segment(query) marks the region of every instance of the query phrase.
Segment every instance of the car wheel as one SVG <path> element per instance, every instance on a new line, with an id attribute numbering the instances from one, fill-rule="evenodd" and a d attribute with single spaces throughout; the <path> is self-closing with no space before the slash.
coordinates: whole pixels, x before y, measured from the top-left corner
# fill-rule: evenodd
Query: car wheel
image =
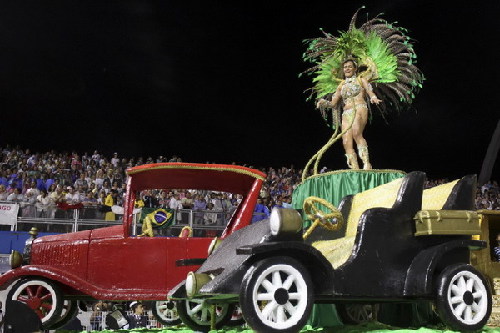
<path id="1" fill-rule="evenodd" d="M 52 330 L 54 330 L 62 327 L 71 321 L 77 314 L 79 309 L 78 305 L 78 301 L 74 300 L 64 300 L 62 308 L 61 314 L 58 320 L 47 329 Z"/>
<path id="2" fill-rule="evenodd" d="M 437 297 L 436 301 L 437 311 L 443 322 L 451 328 L 460 331 L 471 331 L 481 329 L 486 323 L 491 313 L 492 307 L 492 299 L 489 285 L 483 276 L 471 266 L 466 264 L 448 266 L 440 275 L 437 282 Z"/>
<path id="3" fill-rule="evenodd" d="M 7 295 L 7 299 L 19 301 L 26 304 L 37 314 L 41 321 L 43 329 L 46 329 L 57 322 L 60 318 L 63 305 L 63 301 L 60 290 L 56 284 L 46 280 L 33 278 L 31 279 L 24 279 L 19 281 L 15 284 Z"/>
<path id="4" fill-rule="evenodd" d="M 240 293 L 240 303 L 243 315 L 250 327 L 259 332 L 297 332 L 305 325 L 311 311 L 313 303 L 313 286 L 308 271 L 297 261 L 289 257 L 272 257 L 258 262 L 252 265 L 244 278 Z"/>
<path id="5" fill-rule="evenodd" d="M 180 324 L 181 320 L 178 314 L 177 307 L 175 302 L 171 300 L 166 300 L 162 301 L 158 301 L 154 302 L 154 306 L 152 308 L 152 312 L 155 318 L 162 324 L 167 326 L 171 326 Z"/>
<path id="6" fill-rule="evenodd" d="M 367 323 L 375 320 L 377 313 L 378 309 L 378 305 L 366 304 L 346 303 L 344 304 L 336 304 L 337 313 L 341 319 L 344 324 L 351 324 L 355 325 Z"/>
<path id="7" fill-rule="evenodd" d="M 192 300 L 176 301 L 179 316 L 183 323 L 195 331 L 208 332 L 211 328 L 211 305 L 206 302 L 206 300 L 198 299 L 190 299 Z M 227 324 L 233 313 L 234 309 L 234 305 L 230 304 L 217 304 L 215 312 L 216 317 L 215 322 L 215 328 L 218 329 Z"/>

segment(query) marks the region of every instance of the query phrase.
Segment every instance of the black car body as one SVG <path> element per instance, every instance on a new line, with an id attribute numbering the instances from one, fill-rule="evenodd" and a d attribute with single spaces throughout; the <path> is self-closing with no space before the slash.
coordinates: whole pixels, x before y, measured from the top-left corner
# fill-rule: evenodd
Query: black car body
<path id="1" fill-rule="evenodd" d="M 472 232 L 455 228 L 452 220 L 452 229 L 445 232 L 418 233 L 416 229 L 416 216 L 423 210 L 422 201 L 430 202 L 423 193 L 425 173 L 413 171 L 395 185 L 394 202 L 385 208 L 377 206 L 364 210 L 354 223 L 348 217 L 360 206 L 367 205 L 366 200 L 348 196 L 342 200 L 339 209 L 347 223 L 344 234 L 316 227 L 304 241 L 300 214 L 293 210 L 273 210 L 270 221 L 265 220 L 238 231 L 226 238 L 213 252 L 195 274 L 190 273 L 185 281 L 172 290 L 169 295 L 175 299 L 202 298 L 216 302 L 239 302 L 246 320 L 254 330 L 262 332 L 297 332 L 305 324 L 314 302 L 347 303 L 388 302 L 409 302 L 419 300 L 435 301 L 440 318 L 453 329 L 474 330 L 483 327 L 491 312 L 491 289 L 486 279 L 469 264 L 470 251 L 485 248 L 485 242 L 471 239 Z M 467 176 L 450 185 L 444 201 L 431 211 L 437 214 L 436 223 L 444 223 L 442 216 L 451 213 L 466 217 L 470 223 L 480 223 L 471 219 L 476 185 L 475 176 Z M 346 260 L 335 262 L 343 251 Z M 377 192 L 372 192 L 372 198 L 377 198 Z"/>

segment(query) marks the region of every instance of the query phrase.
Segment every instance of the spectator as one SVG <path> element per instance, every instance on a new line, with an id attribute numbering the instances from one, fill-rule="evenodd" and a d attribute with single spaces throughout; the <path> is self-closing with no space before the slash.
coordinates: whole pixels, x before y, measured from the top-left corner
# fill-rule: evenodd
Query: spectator
<path id="1" fill-rule="evenodd" d="M 82 200 L 82 204 L 85 206 L 96 206 L 97 204 L 97 200 L 94 195 L 94 191 L 93 193 L 90 189 L 86 194 L 84 198 Z"/>
<path id="2" fill-rule="evenodd" d="M 129 329 L 139 328 L 148 326 L 147 325 L 147 316 L 144 315 L 144 311 L 143 304 L 135 301 L 131 303 L 130 307 L 133 313 L 132 314 L 128 316 L 129 324 Z"/>
<path id="3" fill-rule="evenodd" d="M 35 205 L 36 201 L 36 192 L 29 189 L 26 193 L 27 194 L 23 197 L 21 205 L 22 209 L 22 216 L 25 217 L 36 217 L 36 209 Z"/>
<path id="4" fill-rule="evenodd" d="M 263 203 L 262 198 L 257 198 L 257 203 L 254 210 L 254 214 L 252 219 L 252 223 L 254 223 L 260 221 L 269 217 L 270 213 L 268 208 Z"/>
<path id="5" fill-rule="evenodd" d="M 143 200 L 144 204 L 144 207 L 149 208 L 156 208 L 159 206 L 159 202 L 153 194 L 151 190 L 147 190 L 145 191 L 144 192 Z"/>
<path id="6" fill-rule="evenodd" d="M 64 198 L 64 200 L 67 204 L 72 205 L 80 203 L 80 194 L 77 192 L 75 192 L 72 186 L 68 186 L 67 188 L 67 192 Z"/>
<path id="7" fill-rule="evenodd" d="M 176 210 L 183 207 L 179 199 L 180 197 L 179 193 L 175 193 L 171 199 L 170 198 L 169 204 L 169 208 L 175 210 Z"/>
<path id="8" fill-rule="evenodd" d="M 110 190 L 110 191 L 106 197 L 104 204 L 109 207 L 111 207 L 116 204 L 116 200 L 118 193 L 116 190 Z M 114 221 L 116 218 L 115 214 L 111 211 L 105 213 L 105 220 L 108 221 Z"/>
<path id="9" fill-rule="evenodd" d="M 282 200 L 281 199 L 277 199 L 275 204 L 274 204 L 273 208 L 277 208 L 280 209 L 284 208 L 282 202 Z"/>
<path id="10" fill-rule="evenodd" d="M 103 182 L 102 186 L 102 190 L 104 190 L 106 194 L 110 194 L 109 193 L 111 189 L 111 184 L 109 180 L 107 179 L 106 178 Z"/>
<path id="11" fill-rule="evenodd" d="M 101 189 L 103 185 L 104 179 L 104 174 L 102 169 L 98 169 L 96 173 L 95 177 L 93 180 L 97 189 Z"/>
<path id="12" fill-rule="evenodd" d="M 111 164 L 116 168 L 117 168 L 119 163 L 120 163 L 120 159 L 118 158 L 118 154 L 116 151 L 113 155 L 113 157 L 111 159 Z"/>
<path id="13" fill-rule="evenodd" d="M 87 190 L 89 186 L 85 172 L 82 172 L 79 177 L 74 183 L 73 186 L 77 189 L 80 185 L 85 192 Z"/>
<path id="14" fill-rule="evenodd" d="M 37 196 L 35 205 L 37 210 L 37 217 L 43 217 L 45 218 L 51 216 L 49 211 L 50 209 L 50 199 L 47 192 L 48 191 L 42 190 L 40 194 Z"/>
<path id="15" fill-rule="evenodd" d="M 213 212 L 214 210 L 214 206 L 212 202 L 208 202 L 206 208 L 204 216 L 204 220 L 205 224 L 216 224 L 217 222 L 217 216 L 218 214 Z"/>
<path id="16" fill-rule="evenodd" d="M 5 185 L 1 184 L 3 185 L 0 185 L 0 201 L 5 201 L 7 200 L 8 194 L 6 190 Z"/>
<path id="17" fill-rule="evenodd" d="M 21 202 L 23 199 L 23 195 L 21 194 L 21 190 L 18 188 L 14 188 L 12 192 L 8 195 L 6 200 L 8 201 L 15 202 Z"/>
<path id="18" fill-rule="evenodd" d="M 283 198 L 283 202 L 282 204 L 283 208 L 293 208 L 292 205 L 292 197 L 289 195 L 288 195 Z"/>
<path id="19" fill-rule="evenodd" d="M 194 204 L 191 193 L 188 191 L 186 191 L 185 196 L 185 197 L 181 199 L 182 207 L 184 209 L 192 209 Z"/>
<path id="20" fill-rule="evenodd" d="M 195 221 L 193 221 L 197 224 L 202 224 L 204 220 L 204 214 L 202 211 L 206 210 L 207 206 L 206 200 L 204 199 L 202 195 L 195 195 L 195 198 L 193 206 L 193 210 L 195 211 L 194 215 Z"/>

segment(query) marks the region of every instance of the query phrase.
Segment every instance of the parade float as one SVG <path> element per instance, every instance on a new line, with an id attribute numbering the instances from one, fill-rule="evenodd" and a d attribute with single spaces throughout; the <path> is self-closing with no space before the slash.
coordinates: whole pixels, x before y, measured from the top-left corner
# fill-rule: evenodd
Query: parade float
<path id="1" fill-rule="evenodd" d="M 329 316 L 318 309 L 315 316 L 314 304 L 335 304 L 343 323 L 361 322 L 350 310 L 367 307 L 410 304 L 410 311 L 418 311 L 419 303 L 449 328 L 459 331 L 477 331 L 486 325 L 492 311 L 492 273 L 493 259 L 490 245 L 495 233 L 484 230 L 485 221 L 495 222 L 499 215 L 488 211 L 474 212 L 476 177 L 472 175 L 424 191 L 425 173 L 383 169 L 373 169 L 363 131 L 371 114 L 401 111 L 410 104 L 425 78 L 415 65 L 416 56 L 406 30 L 388 22 L 378 16 L 357 27 L 357 11 L 347 29 L 336 36 L 325 32 L 323 37 L 309 40 L 305 58 L 314 65 L 306 72 L 313 75 L 311 95 L 326 122 L 334 130 L 331 138 L 309 161 L 304 169 L 302 182 L 292 195 L 295 210 L 273 209 L 270 218 L 238 231 L 222 241 L 198 270 L 188 274 L 185 280 L 168 294 L 175 300 L 204 299 L 207 303 L 224 302 L 240 305 L 243 316 L 252 330 L 259 332 L 298 332 L 314 317 Z M 341 139 L 349 169 L 323 173 L 318 172 L 319 163 L 326 151 Z M 321 326 L 336 326 L 335 319 Z M 360 319 L 377 320 L 374 310 L 369 318 Z"/>

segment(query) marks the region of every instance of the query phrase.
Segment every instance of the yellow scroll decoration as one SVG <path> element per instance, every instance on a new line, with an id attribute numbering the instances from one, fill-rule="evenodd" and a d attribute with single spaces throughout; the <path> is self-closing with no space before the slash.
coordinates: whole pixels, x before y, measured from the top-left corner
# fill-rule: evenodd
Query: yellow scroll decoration
<path id="1" fill-rule="evenodd" d="M 344 219 L 341 212 L 332 204 L 326 200 L 318 197 L 311 196 L 306 198 L 303 204 L 303 208 L 305 213 L 309 219 L 313 222 L 310 228 L 304 233 L 303 238 L 306 239 L 318 225 L 328 230 L 333 231 L 340 229 L 344 223 Z M 327 213 L 323 212 L 317 205 L 321 205 L 327 208 L 331 212 Z M 335 223 L 333 223 L 333 219 L 337 219 Z"/>

